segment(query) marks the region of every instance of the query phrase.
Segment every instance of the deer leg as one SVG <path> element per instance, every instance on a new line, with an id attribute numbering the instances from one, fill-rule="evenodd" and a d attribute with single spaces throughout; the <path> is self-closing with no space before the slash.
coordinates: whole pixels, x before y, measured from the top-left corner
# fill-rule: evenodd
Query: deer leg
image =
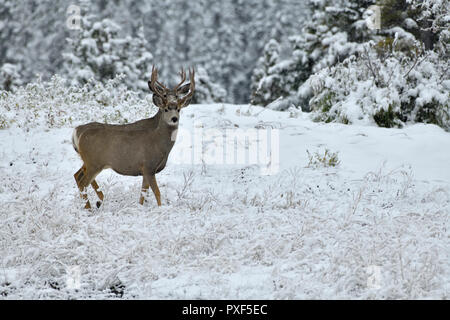
<path id="1" fill-rule="evenodd" d="M 74 175 L 75 181 L 76 179 L 77 186 L 79 185 L 79 181 L 84 174 L 85 168 L 84 164 Z"/>
<path id="2" fill-rule="evenodd" d="M 97 201 L 96 205 L 98 209 L 100 207 L 103 201 L 104 197 L 102 191 L 98 191 L 99 187 L 97 183 L 94 178 L 94 180 L 92 180 L 91 185 L 96 193 L 100 200 L 101 201 Z"/>
<path id="3" fill-rule="evenodd" d="M 86 201 L 85 207 L 83 208 L 88 209 L 92 208 L 91 207 L 90 202 L 87 195 L 86 191 L 86 187 L 80 187 L 79 185 L 80 194 L 82 199 Z"/>
<path id="4" fill-rule="evenodd" d="M 139 202 L 142 206 L 144 203 L 144 199 L 145 201 L 144 194 L 148 193 L 147 192 L 149 187 L 149 183 L 144 174 L 143 179 L 141 192 L 141 196 Z"/>
<path id="5" fill-rule="evenodd" d="M 89 184 L 91 184 L 95 177 L 99 172 L 98 170 L 90 170 L 83 166 L 84 170 L 82 172 L 81 178 L 79 175 L 78 178 L 77 182 L 80 190 L 81 196 L 86 202 L 85 209 L 90 209 L 91 207 L 90 203 L 87 196 L 86 189 Z"/>
<path id="6" fill-rule="evenodd" d="M 100 200 L 96 204 L 99 208 L 104 198 L 104 196 L 102 192 L 97 190 L 99 189 L 99 187 L 96 181 L 94 179 L 91 184 L 91 185 L 95 191 Z M 80 179 L 84 176 L 85 169 L 86 170 L 85 166 L 84 166 L 78 170 L 74 175 L 77 184 L 79 187 L 79 183 Z"/>
<path id="7" fill-rule="evenodd" d="M 157 184 L 156 180 L 155 175 L 152 175 L 148 177 L 148 180 L 151 188 L 156 198 L 158 206 L 161 206 L 161 200 L 160 191 Z"/>
<path id="8" fill-rule="evenodd" d="M 81 187 L 80 183 L 82 178 L 85 176 L 86 167 L 83 165 L 74 175 L 75 180 L 78 187 L 80 191 L 80 194 L 83 200 L 87 201 L 85 207 L 85 209 L 89 209 L 91 208 L 90 203 L 87 196 L 86 192 L 85 187 Z"/>

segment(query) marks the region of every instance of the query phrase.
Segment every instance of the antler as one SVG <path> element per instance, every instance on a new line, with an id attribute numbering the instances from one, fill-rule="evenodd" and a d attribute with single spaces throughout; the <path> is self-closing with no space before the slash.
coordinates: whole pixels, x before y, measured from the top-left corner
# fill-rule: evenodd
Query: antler
<path id="1" fill-rule="evenodd" d="M 158 73 L 157 68 L 156 69 L 153 65 L 152 68 L 151 80 L 149 83 L 149 85 L 152 91 L 158 95 L 158 96 L 163 97 L 164 93 L 164 92 L 168 90 L 164 85 L 157 80 Z M 162 88 L 162 92 L 161 90 Z"/>
<path id="2" fill-rule="evenodd" d="M 183 68 L 182 68 L 180 73 L 181 77 L 181 81 L 174 89 L 174 91 L 177 91 L 179 89 L 186 79 L 186 74 Z"/>
<path id="3" fill-rule="evenodd" d="M 188 94 L 181 99 L 181 105 L 184 105 L 186 101 L 189 101 L 192 97 L 194 93 L 195 87 L 195 79 L 194 81 L 195 72 L 194 68 L 189 68 L 189 72 L 190 82 L 189 90 Z M 185 77 L 185 72 L 184 74 L 184 79 Z M 184 80 L 183 81 L 184 83 Z"/>

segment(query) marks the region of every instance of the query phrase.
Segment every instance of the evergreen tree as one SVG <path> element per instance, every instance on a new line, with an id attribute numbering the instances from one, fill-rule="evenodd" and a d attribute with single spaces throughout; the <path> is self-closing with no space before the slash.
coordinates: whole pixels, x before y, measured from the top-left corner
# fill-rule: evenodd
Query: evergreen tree
<path id="1" fill-rule="evenodd" d="M 196 81 L 195 94 L 192 100 L 192 103 L 215 103 L 226 102 L 227 98 L 227 93 L 225 89 L 220 85 L 212 81 L 209 76 L 206 69 L 202 67 L 198 67 L 196 71 Z"/>
<path id="2" fill-rule="evenodd" d="M 77 78 L 98 77 L 100 73 L 105 73 L 105 80 L 115 73 L 114 68 L 120 68 L 131 79 L 132 67 L 127 68 L 123 55 L 118 54 L 122 49 L 116 40 L 111 40 L 111 49 L 102 46 L 95 40 L 97 48 L 88 48 L 88 38 L 95 39 L 92 35 L 81 35 L 87 28 L 92 29 L 94 23 L 104 24 L 108 20 L 120 27 L 116 35 L 112 29 L 109 34 L 115 39 L 126 40 L 139 38 L 140 27 L 143 26 L 146 40 L 145 49 L 153 54 L 153 60 L 160 70 L 162 80 L 169 84 L 178 81 L 178 72 L 181 67 L 204 67 L 212 84 L 219 84 L 229 92 L 227 102 L 247 102 L 250 92 L 250 80 L 252 72 L 268 40 L 275 38 L 283 47 L 285 39 L 302 25 L 304 15 L 302 2 L 287 0 L 225 0 L 221 2 L 172 0 L 164 1 L 149 0 L 144 2 L 138 2 L 130 0 L 100 1 L 81 0 L 76 2 L 65 0 L 20 1 L 0 0 L 0 66 L 6 63 L 18 66 L 19 78 L 25 83 L 33 79 L 36 73 L 40 73 L 44 79 L 55 73 L 68 73 L 68 66 L 72 63 L 75 67 L 83 55 L 80 48 L 84 46 L 86 51 L 98 51 L 98 62 L 91 58 L 89 69 L 86 64 L 77 66 Z M 69 14 L 67 10 L 70 5 L 75 5 L 81 8 L 83 31 L 71 30 L 66 24 Z M 108 58 L 116 66 L 108 71 L 107 62 Z M 83 43 L 77 43 L 80 36 L 86 39 Z M 76 53 L 73 46 L 79 47 L 80 52 Z M 67 37 L 72 39 L 72 44 L 65 41 Z M 68 57 L 71 52 L 74 56 Z M 133 88 L 131 81 L 129 86 Z"/>
<path id="3" fill-rule="evenodd" d="M 268 99 L 253 99 L 252 103 L 266 105 L 279 98 L 286 101 L 277 103 L 277 108 L 284 110 L 292 104 L 301 105 L 305 109 L 309 109 L 305 102 L 309 100 L 308 96 L 304 97 L 304 92 L 298 92 L 302 85 L 312 74 L 324 68 L 332 66 L 358 51 L 359 44 L 370 39 L 373 34 L 367 27 L 363 15 L 369 5 L 374 4 L 374 0 L 340 0 L 336 1 L 326 0 L 318 1 L 312 0 L 308 2 L 312 18 L 310 22 L 306 23 L 299 34 L 289 37 L 291 52 L 288 58 L 280 61 L 261 76 L 259 82 L 273 84 L 273 79 L 277 79 L 277 89 L 270 94 L 262 95 Z M 262 88 L 257 84 L 252 84 L 252 88 Z M 253 91 L 252 96 L 258 96 L 258 91 Z M 252 79 L 257 80 L 258 76 Z"/>
<path id="4" fill-rule="evenodd" d="M 16 65 L 15 73 L 22 83 L 26 83 L 32 80 L 37 74 L 41 74 L 45 78 L 49 78 L 51 74 L 55 73 L 60 70 L 62 63 L 61 53 L 64 46 L 64 39 L 67 33 L 67 28 L 64 27 L 65 19 L 60 17 L 65 17 L 66 4 L 69 0 L 63 0 L 53 1 L 45 0 L 37 2 L 33 1 L 0 0 L 0 66 L 6 64 Z"/>
<path id="5" fill-rule="evenodd" d="M 253 94 L 251 99 L 251 103 L 257 105 L 263 104 L 267 101 L 273 101 L 287 94 L 280 85 L 281 78 L 280 74 L 276 73 L 273 67 L 279 62 L 280 44 L 275 39 L 271 39 L 266 45 L 264 49 L 263 55 L 258 61 L 257 67 L 254 70 L 252 77 L 252 87 L 251 87 Z"/>
<path id="6" fill-rule="evenodd" d="M 12 91 L 14 90 L 22 84 L 20 73 L 20 66 L 12 64 L 6 63 L 0 67 L 0 90 Z"/>
<path id="7" fill-rule="evenodd" d="M 152 56 L 147 50 L 143 29 L 141 28 L 136 38 L 129 36 L 122 38 L 120 34 L 121 29 L 120 26 L 110 19 L 103 19 L 99 21 L 95 21 L 95 15 L 82 18 L 82 29 L 75 38 L 69 40 L 71 50 L 64 54 L 65 60 L 66 73 L 77 83 L 84 84 L 91 78 L 102 81 L 114 78 L 118 74 L 122 73 L 126 75 L 124 81 L 126 86 L 132 90 L 149 91 L 146 84 L 151 72 Z"/>
<path id="8" fill-rule="evenodd" d="M 381 7 L 381 11 L 382 33 L 386 36 L 393 37 L 396 32 L 398 33 L 400 27 L 406 33 L 412 34 L 414 38 L 422 42 L 426 50 L 432 50 L 442 36 L 448 33 L 450 22 L 449 24 L 450 1 L 432 0 L 378 0 L 377 4 Z"/>

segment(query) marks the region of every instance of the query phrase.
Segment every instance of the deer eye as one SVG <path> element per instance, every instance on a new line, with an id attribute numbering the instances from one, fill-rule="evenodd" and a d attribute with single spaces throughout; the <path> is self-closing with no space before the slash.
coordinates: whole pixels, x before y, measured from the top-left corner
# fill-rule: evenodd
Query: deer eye
<path id="1" fill-rule="evenodd" d="M 168 109 L 164 109 L 165 112 L 168 112 Z"/>

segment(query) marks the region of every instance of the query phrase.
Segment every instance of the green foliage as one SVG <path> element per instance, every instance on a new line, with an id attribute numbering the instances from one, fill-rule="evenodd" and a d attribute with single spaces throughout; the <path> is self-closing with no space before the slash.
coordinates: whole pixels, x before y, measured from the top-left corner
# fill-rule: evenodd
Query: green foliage
<path id="1" fill-rule="evenodd" d="M 387 56 L 391 54 L 393 50 L 394 46 L 393 48 L 394 39 L 391 37 L 387 37 L 383 39 L 379 41 L 378 41 L 374 47 L 378 57 L 382 58 Z"/>
<path id="2" fill-rule="evenodd" d="M 9 121 L 6 118 L 0 114 L 0 129 L 5 129 L 9 127 L 10 125 Z"/>
<path id="3" fill-rule="evenodd" d="M 434 99 L 432 101 L 424 105 L 418 109 L 415 115 L 415 121 L 418 122 L 429 123 L 433 124 L 449 129 L 450 115 L 450 108 L 449 104 L 442 104 Z"/>
<path id="4" fill-rule="evenodd" d="M 323 122 L 327 123 L 334 122 L 339 122 L 345 124 L 349 124 L 351 123 L 347 116 L 341 113 L 339 109 L 335 108 L 335 109 L 331 108 L 339 101 L 339 99 L 336 92 L 331 90 L 327 88 L 320 88 L 321 92 L 316 92 L 314 96 L 310 101 L 311 111 L 315 113 L 315 114 L 312 120 L 316 122 Z"/>
<path id="5" fill-rule="evenodd" d="M 313 95 L 309 103 L 315 121 L 351 123 L 363 123 L 374 122 L 381 127 L 401 127 L 406 123 L 422 122 L 436 124 L 446 130 L 450 130 L 450 111 L 449 107 L 450 95 L 448 88 L 448 70 L 449 62 L 433 51 L 426 51 L 418 40 L 413 43 L 403 42 L 388 37 L 380 41 L 368 45 L 360 55 L 351 57 L 333 67 L 322 70 L 310 78 L 308 82 L 312 89 Z"/>
<path id="6" fill-rule="evenodd" d="M 378 126 L 387 128 L 398 127 L 402 127 L 401 121 L 400 123 L 398 119 L 399 117 L 399 113 L 394 112 L 393 109 L 392 105 L 389 105 L 388 110 L 381 109 L 373 115 L 374 120 Z"/>
<path id="7" fill-rule="evenodd" d="M 373 47 L 373 48 L 377 54 L 377 59 L 383 60 L 389 57 L 394 56 L 399 53 L 403 54 L 410 59 L 414 59 L 422 57 L 425 50 L 424 46 L 422 43 L 411 38 L 395 39 L 389 36 L 387 36 L 377 42 Z"/>
<path id="8" fill-rule="evenodd" d="M 312 121 L 319 122 L 323 121 L 327 123 L 332 122 L 336 119 L 336 112 L 329 112 L 336 101 L 336 93 L 332 91 L 327 89 L 323 89 L 324 91 L 317 95 L 317 99 L 312 99 L 310 105 L 312 111 L 316 112 L 316 114 Z"/>
<path id="9" fill-rule="evenodd" d="M 434 1 L 412 0 L 378 0 L 377 3 L 381 8 L 381 29 L 380 34 L 393 36 L 395 32 L 399 32 L 396 28 L 400 27 L 416 39 L 422 42 L 427 50 L 434 49 L 437 43 L 442 40 L 441 35 L 448 30 L 448 12 L 449 8 L 448 1 Z"/>
<path id="10" fill-rule="evenodd" d="M 338 152 L 332 152 L 328 149 L 326 148 L 323 153 L 324 154 L 320 154 L 317 150 L 314 154 L 311 154 L 307 149 L 308 159 L 309 161 L 307 167 L 311 168 L 326 167 L 335 167 L 339 165 L 340 161 L 338 157 Z"/>
<path id="11" fill-rule="evenodd" d="M 379 0 L 377 5 L 381 6 L 381 25 L 382 29 L 390 28 L 394 26 L 400 26 L 406 15 L 404 12 L 407 8 L 406 1 L 404 0 Z"/>
<path id="12" fill-rule="evenodd" d="M 335 101 L 336 94 L 332 91 L 327 91 L 326 93 L 321 96 L 321 98 L 316 101 L 312 104 L 312 109 L 315 110 L 319 110 L 324 113 L 325 113 L 329 112 Z"/>

